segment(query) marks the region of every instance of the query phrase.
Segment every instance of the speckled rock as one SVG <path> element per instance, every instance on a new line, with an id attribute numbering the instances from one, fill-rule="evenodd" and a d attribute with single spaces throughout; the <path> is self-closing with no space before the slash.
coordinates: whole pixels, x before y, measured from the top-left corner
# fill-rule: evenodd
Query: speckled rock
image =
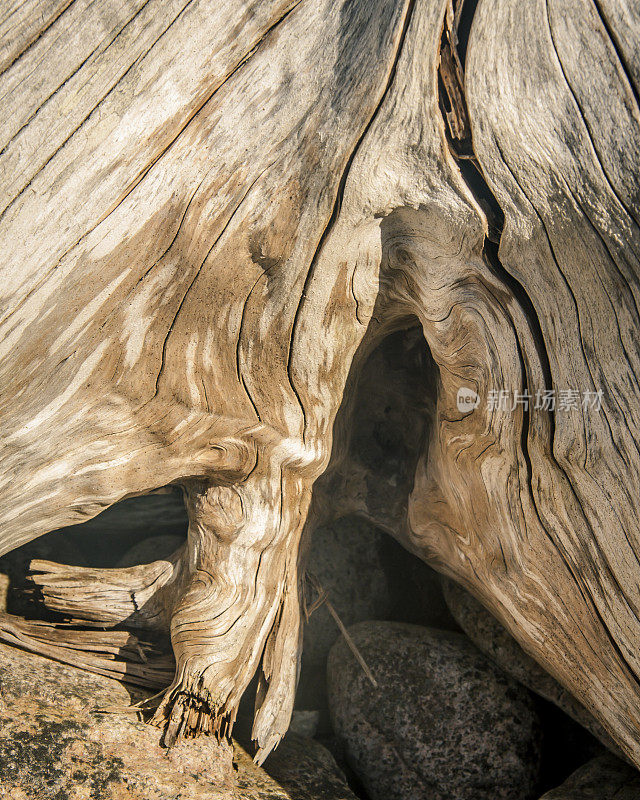
<path id="1" fill-rule="evenodd" d="M 267 772 L 255 764 L 247 751 L 236 744 L 234 748 L 234 763 L 236 770 L 236 786 L 232 793 L 225 793 L 226 800 L 293 800 L 285 789 L 277 784 L 275 780 L 269 776 Z"/>
<path id="2" fill-rule="evenodd" d="M 309 570 L 316 575 L 346 625 L 373 618 L 385 618 L 391 602 L 390 591 L 381 546 L 384 535 L 365 521 L 352 517 L 329 524 L 314 531 L 308 565 Z M 329 650 L 340 635 L 336 624 L 324 607 L 314 612 L 305 628 L 302 670 L 308 672 L 320 675 L 322 684 Z"/>
<path id="3" fill-rule="evenodd" d="M 533 691 L 556 705 L 598 739 L 603 745 L 619 755 L 620 751 L 597 720 L 568 692 L 531 657 L 525 653 L 516 641 L 507 631 L 479 601 L 452 580 L 443 577 L 444 597 L 455 620 L 477 647 L 503 670 Z"/>
<path id="4" fill-rule="evenodd" d="M 117 682 L 8 647 L 0 644 L 0 800 L 299 800 L 314 800 L 315 794 L 290 792 L 252 762 L 248 754 L 237 744 L 220 744 L 208 737 L 180 742 L 168 750 L 159 745 L 160 732 L 123 710 L 144 695 Z M 348 800 L 344 782 L 339 791 L 317 796 L 319 800 Z M 307 744 L 307 755 L 320 764 L 318 754 Z M 110 709 L 109 713 L 96 713 L 99 708 Z M 294 747 L 293 754 L 298 758 L 301 752 Z"/>
<path id="5" fill-rule="evenodd" d="M 356 800 L 356 796 L 350 789 L 344 776 L 330 752 L 318 742 L 312 739 L 289 732 L 276 750 L 270 755 L 265 764 L 265 769 L 287 792 L 291 800 Z"/>
<path id="6" fill-rule="evenodd" d="M 539 776 L 540 753 L 539 723 L 530 693 L 499 671 L 464 635 L 400 623 L 371 622 L 358 624 L 349 631 L 377 681 L 377 689 L 371 685 L 343 640 L 335 644 L 327 663 L 330 710 L 335 729 L 345 748 L 346 758 L 373 800 L 527 800 L 533 797 Z"/>
<path id="7" fill-rule="evenodd" d="M 540 800 L 638 800 L 640 796 L 640 773 L 611 754 L 607 754 L 590 761 L 575 772 L 560 786 L 546 793 Z"/>
<path id="8" fill-rule="evenodd" d="M 96 713 L 97 707 L 124 708 L 142 696 L 131 692 L 120 683 L 0 645 L 0 783 L 4 796 L 11 799 L 56 800 L 60 798 L 102 800 L 175 800 L 194 800 L 229 797 L 224 791 L 234 788 L 233 752 L 230 745 L 218 745 L 212 740 L 206 739 L 184 742 L 169 750 L 160 747 L 159 731 L 138 720 L 136 714 L 118 713 Z"/>
<path id="9" fill-rule="evenodd" d="M 456 627 L 444 602 L 438 574 L 406 551 L 388 535 L 365 520 L 352 516 L 327 524 L 314 531 L 307 567 L 319 580 L 343 622 L 347 626 L 370 619 L 392 619 L 440 627 Z M 340 634 L 335 622 L 324 606 L 314 612 L 305 628 L 301 675 L 296 706 L 303 709 L 321 709 L 326 707 L 325 678 L 328 653 Z"/>

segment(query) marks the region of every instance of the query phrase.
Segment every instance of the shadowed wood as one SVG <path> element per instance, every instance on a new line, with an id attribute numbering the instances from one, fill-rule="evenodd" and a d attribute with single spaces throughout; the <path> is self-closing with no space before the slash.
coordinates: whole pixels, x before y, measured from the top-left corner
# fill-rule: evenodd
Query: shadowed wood
<path id="1" fill-rule="evenodd" d="M 88 519 L 122 498 L 175 482 L 183 487 L 190 522 L 188 545 L 170 561 L 105 572 L 36 561 L 33 578 L 49 608 L 91 623 L 169 628 L 176 660 L 176 675 L 155 715 L 166 739 L 230 730 L 240 697 L 257 670 L 260 678 L 254 727 L 261 762 L 288 729 L 299 666 L 304 539 L 325 509 L 317 502 L 307 523 L 313 485 L 330 463 L 346 486 L 339 506 L 377 517 L 362 494 L 366 479 L 338 457 L 346 444 L 354 385 L 365 358 L 387 334 L 419 322 L 439 375 L 434 419 L 411 486 L 384 516 L 384 526 L 418 555 L 461 582 L 491 609 L 532 656 L 582 702 L 635 763 L 640 764 L 638 468 L 638 108 L 637 11 L 624 5 L 585 2 L 480 0 L 465 49 L 459 49 L 457 25 L 464 8 L 443 0 L 148 2 L 68 4 L 29 0 L 0 20 L 0 270 L 0 412 L 3 436 L 0 482 L 0 554 L 51 530 Z M 488 393 L 552 390 L 603 391 L 602 409 L 495 409 Z M 477 408 L 458 410 L 460 388 L 478 392 Z"/>

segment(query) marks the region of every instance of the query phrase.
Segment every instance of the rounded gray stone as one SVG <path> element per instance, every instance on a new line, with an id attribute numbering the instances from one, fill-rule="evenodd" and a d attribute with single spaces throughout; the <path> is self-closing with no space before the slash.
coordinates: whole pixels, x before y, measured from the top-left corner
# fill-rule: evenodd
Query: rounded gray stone
<path id="1" fill-rule="evenodd" d="M 356 796 L 350 789 L 344 776 L 330 752 L 320 743 L 310 738 L 289 732 L 277 748 L 268 758 L 264 766 L 265 771 L 281 786 L 288 792 L 291 800 L 357 800 Z"/>
<path id="2" fill-rule="evenodd" d="M 388 535 L 365 520 L 350 516 L 319 527 L 313 534 L 307 567 L 318 579 L 343 623 L 347 626 L 371 619 L 404 621 L 437 627 L 456 627 L 442 596 L 439 575 L 418 559 L 406 551 Z M 337 625 L 326 607 L 322 606 L 313 613 L 305 626 L 301 676 L 296 704 L 297 708 L 321 710 L 326 708 L 325 679 L 328 652 L 340 635 Z"/>
<path id="3" fill-rule="evenodd" d="M 474 597 L 451 579 L 443 578 L 442 583 L 445 600 L 455 620 L 475 645 L 505 672 L 537 694 L 553 703 L 576 722 L 587 730 L 605 746 L 617 755 L 622 755 L 619 749 L 601 725 L 584 706 L 522 649 L 518 643 L 491 613 Z"/>
<path id="4" fill-rule="evenodd" d="M 496 668 L 464 635 L 401 623 L 365 622 L 352 627 L 349 631 L 379 685 L 373 688 L 344 641 L 338 641 L 331 651 L 328 664 L 328 693 L 333 726 L 345 749 L 346 759 L 373 800 L 526 800 L 535 797 L 540 767 L 540 727 L 531 694 Z"/>

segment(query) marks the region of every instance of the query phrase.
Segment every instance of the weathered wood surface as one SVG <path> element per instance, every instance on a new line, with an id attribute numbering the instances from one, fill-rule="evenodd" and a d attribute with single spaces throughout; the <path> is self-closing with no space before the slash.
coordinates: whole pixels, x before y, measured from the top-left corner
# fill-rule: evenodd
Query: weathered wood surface
<path id="1" fill-rule="evenodd" d="M 638 344 L 638 167 L 640 163 L 638 13 L 631 3 L 479 0 L 467 46 L 456 53 L 456 24 L 464 7 L 448 8 L 446 0 L 302 0 L 286 2 L 33 2 L 4 6 L 0 28 L 0 139 L 1 397 L 0 554 L 57 527 L 82 521 L 128 495 L 176 482 L 184 486 L 190 521 L 188 548 L 171 563 L 101 575 L 39 562 L 35 578 L 51 606 L 81 616 L 97 622 L 170 620 L 177 675 L 155 717 L 167 738 L 226 728 L 254 671 L 261 673 L 254 732 L 261 760 L 285 733 L 291 712 L 300 650 L 300 543 L 314 483 L 329 463 L 337 411 L 336 450 L 347 436 L 351 387 L 367 353 L 390 331 L 419 322 L 439 373 L 436 416 L 404 515 L 385 523 L 409 548 L 461 582 L 495 613 L 528 652 L 588 707 L 630 758 L 640 766 Z M 490 390 L 527 391 L 550 389 L 603 390 L 602 410 L 490 409 Z M 479 407 L 461 413 L 455 400 L 461 386 L 478 391 Z M 438 72 L 446 16 L 442 86 L 450 89 L 453 111 L 439 95 Z"/>

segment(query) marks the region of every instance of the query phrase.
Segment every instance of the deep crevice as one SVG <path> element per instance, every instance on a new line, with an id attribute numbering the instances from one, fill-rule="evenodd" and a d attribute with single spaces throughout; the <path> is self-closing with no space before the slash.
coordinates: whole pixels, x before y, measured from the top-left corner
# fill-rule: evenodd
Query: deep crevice
<path id="1" fill-rule="evenodd" d="M 466 57 L 467 49 L 472 23 L 476 10 L 478 4 L 478 0 L 461 0 L 456 5 L 453 29 L 456 47 L 463 71 L 466 66 Z"/>
<path id="2" fill-rule="evenodd" d="M 552 375 L 539 317 L 531 299 L 523 286 L 503 265 L 499 256 L 499 249 L 506 216 L 484 175 L 473 146 L 472 129 L 466 102 L 465 79 L 464 69 L 470 32 L 478 0 L 452 0 L 449 13 L 445 13 L 441 43 L 441 55 L 439 73 L 440 106 L 445 120 L 445 134 L 450 151 L 464 180 L 486 217 L 488 229 L 484 240 L 482 253 L 484 262 L 491 271 L 510 291 L 522 310 L 527 320 L 543 374 L 545 390 L 553 390 Z M 528 444 L 530 413 L 527 407 L 523 406 L 521 445 L 530 478 L 532 473 Z M 518 337 L 518 355 L 521 366 L 523 389 L 531 393 L 526 360 Z M 555 430 L 554 413 L 549 413 L 552 441 Z M 460 68 L 452 71 L 449 65 L 452 60 L 449 49 L 453 50 L 453 60 Z M 450 123 L 452 113 L 457 113 L 459 121 L 457 126 Z M 455 86 L 450 89 L 452 73 L 456 77 Z M 463 131 L 464 135 L 456 134 L 456 130 Z"/>

